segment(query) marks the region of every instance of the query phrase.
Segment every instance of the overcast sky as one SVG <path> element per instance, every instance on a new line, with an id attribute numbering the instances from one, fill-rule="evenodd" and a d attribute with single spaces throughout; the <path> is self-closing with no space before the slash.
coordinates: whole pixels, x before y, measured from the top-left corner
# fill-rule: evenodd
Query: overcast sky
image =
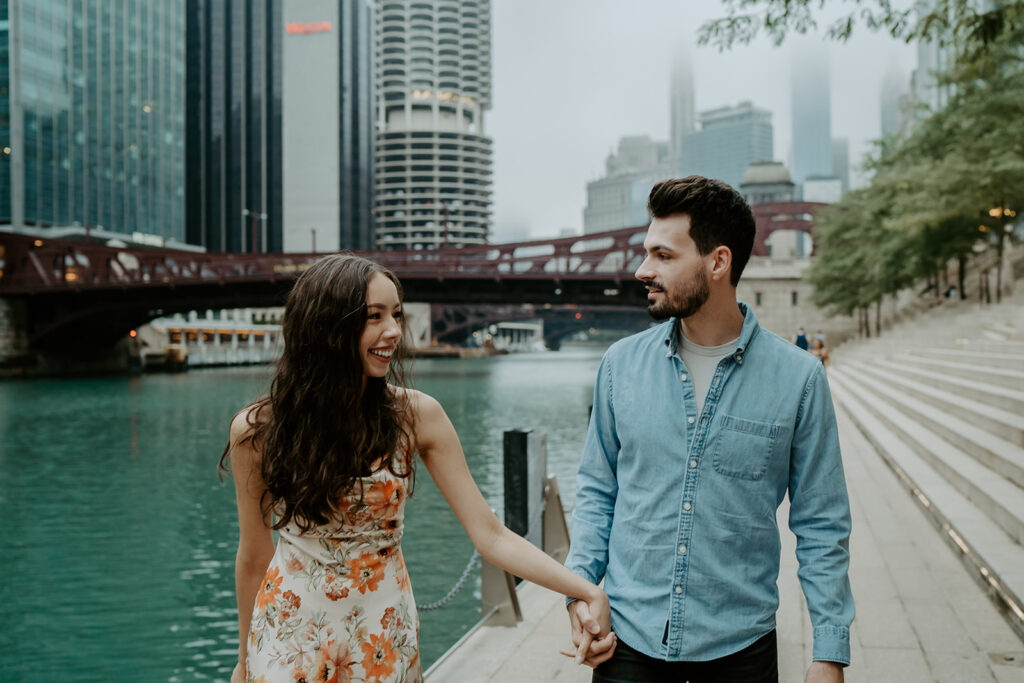
<path id="1" fill-rule="evenodd" d="M 697 112 L 746 100 L 773 112 L 775 158 L 790 165 L 790 106 L 791 40 L 777 48 L 765 39 L 721 53 L 714 47 L 696 47 L 696 30 L 706 19 L 725 15 L 720 3 L 713 0 L 492 0 L 493 109 L 486 116 L 486 132 L 495 140 L 494 240 L 552 237 L 565 227 L 581 232 L 587 182 L 603 176 L 605 159 L 623 135 L 647 134 L 656 140 L 668 140 L 671 56 L 680 42 L 691 45 Z M 880 133 L 880 88 L 884 72 L 894 63 L 908 80 L 916 62 L 916 48 L 860 27 L 848 43 L 829 43 L 832 136 L 850 139 L 851 164 L 856 162 Z"/>

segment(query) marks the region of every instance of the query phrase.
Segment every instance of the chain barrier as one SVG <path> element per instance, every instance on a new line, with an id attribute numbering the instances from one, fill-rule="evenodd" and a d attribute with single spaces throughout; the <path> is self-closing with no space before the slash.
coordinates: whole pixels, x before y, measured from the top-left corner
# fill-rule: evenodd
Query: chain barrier
<path id="1" fill-rule="evenodd" d="M 471 574 L 480 557 L 479 552 L 475 550 L 458 580 L 444 597 L 434 602 L 426 604 L 417 604 L 417 610 L 421 612 L 436 610 L 444 606 L 452 600 L 463 588 Z"/>
<path id="2" fill-rule="evenodd" d="M 463 589 L 480 557 L 479 552 L 474 550 L 461 575 L 446 595 L 437 601 L 425 604 L 417 604 L 417 610 L 420 612 L 433 611 L 445 606 Z M 527 528 L 529 532 L 539 520 L 543 513 L 546 505 L 542 502 L 539 506 L 533 517 L 530 521 Z"/>

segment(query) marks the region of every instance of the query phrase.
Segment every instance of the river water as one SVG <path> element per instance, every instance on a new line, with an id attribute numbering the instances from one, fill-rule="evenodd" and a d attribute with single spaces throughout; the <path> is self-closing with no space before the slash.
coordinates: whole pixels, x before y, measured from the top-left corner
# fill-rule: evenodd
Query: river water
<path id="1" fill-rule="evenodd" d="M 0 382 L 0 506 L 6 539 L 0 557 L 0 681 L 164 681 L 227 680 L 236 658 L 237 634 L 233 565 L 238 533 L 233 484 L 218 479 L 216 468 L 232 414 L 266 389 L 271 371 L 265 367 L 196 370 L 177 375 Z M 460 435 L 472 474 L 494 510 L 502 511 L 502 434 L 505 429 L 527 428 L 548 434 L 549 471 L 557 476 L 567 511 L 572 507 L 575 473 L 585 433 L 588 407 L 602 348 L 566 346 L 563 351 L 456 360 L 420 360 L 413 365 L 413 385 L 441 401 Z M 457 579 L 472 553 L 472 545 L 422 466 L 407 511 L 404 549 L 418 603 L 439 599 Z M 479 569 L 464 590 L 443 609 L 421 614 L 421 651 L 427 667 L 479 619 Z"/>

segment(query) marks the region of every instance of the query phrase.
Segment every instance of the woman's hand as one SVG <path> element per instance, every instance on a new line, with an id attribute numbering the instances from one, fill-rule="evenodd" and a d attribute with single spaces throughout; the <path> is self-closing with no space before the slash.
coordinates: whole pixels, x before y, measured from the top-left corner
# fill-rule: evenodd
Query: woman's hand
<path id="1" fill-rule="evenodd" d="M 568 608 L 570 620 L 571 636 L 574 650 L 560 650 L 563 655 L 575 658 L 576 662 L 595 667 L 611 658 L 614 652 L 617 642 L 615 634 L 610 629 L 610 608 L 607 595 L 596 586 L 593 594 L 586 599 L 577 600 L 569 604 Z"/>
<path id="2" fill-rule="evenodd" d="M 233 671 L 230 679 L 230 683 L 245 683 L 246 675 L 245 668 L 240 661 L 236 665 Z"/>

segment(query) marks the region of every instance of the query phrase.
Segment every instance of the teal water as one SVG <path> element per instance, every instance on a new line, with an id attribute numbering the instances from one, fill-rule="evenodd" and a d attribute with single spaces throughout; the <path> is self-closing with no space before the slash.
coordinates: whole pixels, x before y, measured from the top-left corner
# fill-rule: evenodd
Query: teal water
<path id="1" fill-rule="evenodd" d="M 5 536 L 0 558 L 0 681 L 167 681 L 226 680 L 237 656 L 237 632 L 233 569 L 238 525 L 232 483 L 218 480 L 216 468 L 232 414 L 267 388 L 268 368 L 205 369 L 179 375 L 0 382 L 0 508 Z M 502 511 L 502 431 L 529 427 L 548 435 L 549 471 L 558 477 L 565 505 L 571 509 L 575 472 L 585 433 L 590 396 L 602 348 L 567 347 L 561 351 L 479 359 L 418 361 L 413 368 L 414 385 L 441 400 L 459 434 L 473 475 L 493 509 Z M 408 504 L 404 548 L 417 600 L 422 604 L 440 598 L 460 575 L 473 548 L 426 471 L 420 468 L 414 495 Z M 479 619 L 479 570 L 472 582 L 445 608 L 421 614 L 421 650 L 428 666 Z"/>

